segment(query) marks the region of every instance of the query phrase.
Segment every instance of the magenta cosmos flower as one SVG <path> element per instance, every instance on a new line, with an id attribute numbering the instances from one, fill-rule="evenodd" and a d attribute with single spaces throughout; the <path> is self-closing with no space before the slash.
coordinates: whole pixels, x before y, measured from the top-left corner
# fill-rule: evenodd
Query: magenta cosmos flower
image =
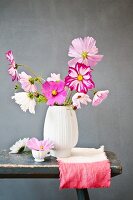
<path id="1" fill-rule="evenodd" d="M 93 106 L 97 106 L 102 103 L 102 101 L 106 99 L 109 93 L 109 90 L 104 90 L 106 91 L 100 91 L 96 92 L 93 98 L 92 103 Z"/>
<path id="2" fill-rule="evenodd" d="M 48 151 L 54 147 L 54 145 L 51 141 L 47 140 L 42 140 L 40 141 L 36 138 L 32 138 L 28 140 L 26 145 L 29 149 L 33 150 L 42 151 Z"/>
<path id="3" fill-rule="evenodd" d="M 34 78 L 32 78 L 29 74 L 28 76 L 25 72 L 21 72 L 21 74 L 19 74 L 20 78 L 19 81 L 21 84 L 23 90 L 27 92 L 36 92 L 37 90 L 37 88 L 34 83 Z"/>
<path id="4" fill-rule="evenodd" d="M 6 57 L 10 64 L 9 66 L 10 66 L 8 70 L 9 75 L 11 75 L 12 79 L 12 81 L 17 80 L 19 80 L 19 74 L 17 70 L 17 66 L 14 59 L 13 54 L 14 53 L 10 50 L 6 52 Z"/>
<path id="5" fill-rule="evenodd" d="M 88 36 L 83 39 L 81 38 L 77 38 L 72 41 L 72 45 L 69 48 L 68 56 L 69 55 L 71 57 L 75 57 L 67 63 L 69 64 L 67 65 L 74 67 L 77 62 L 85 64 L 87 66 L 91 66 L 91 67 L 96 65 L 103 57 L 103 55 L 97 55 L 98 51 L 98 48 L 96 46 L 96 40 L 91 37 Z"/>
<path id="6" fill-rule="evenodd" d="M 56 103 L 60 105 L 63 104 L 66 98 L 67 93 L 66 92 L 65 87 L 65 83 L 62 81 L 57 82 L 51 81 L 48 82 L 47 80 L 42 86 L 42 91 L 44 95 L 47 99 L 47 101 L 48 99 L 47 104 L 52 106 L 53 105 Z"/>
<path id="7" fill-rule="evenodd" d="M 94 82 L 92 80 L 91 71 L 92 71 L 90 67 L 87 67 L 87 66 L 83 64 L 78 63 L 74 66 L 76 67 L 69 67 L 69 72 L 67 73 L 69 73 L 67 77 L 65 78 L 65 82 L 66 86 L 67 86 L 72 90 L 76 90 L 77 92 L 86 93 L 87 93 L 88 90 L 94 88 L 95 86 Z"/>

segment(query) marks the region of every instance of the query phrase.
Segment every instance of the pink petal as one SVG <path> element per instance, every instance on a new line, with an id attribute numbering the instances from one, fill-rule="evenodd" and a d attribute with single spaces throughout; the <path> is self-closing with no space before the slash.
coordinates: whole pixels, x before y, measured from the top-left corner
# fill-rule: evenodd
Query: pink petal
<path id="1" fill-rule="evenodd" d="M 72 43 L 73 46 L 75 50 L 79 53 L 81 53 L 83 50 L 83 42 L 82 38 L 77 38 L 73 40 Z"/>
<path id="2" fill-rule="evenodd" d="M 87 58 L 83 60 L 82 63 L 86 65 L 86 66 L 90 66 L 89 59 Z"/>
<path id="3" fill-rule="evenodd" d="M 36 150 L 39 150 L 39 143 L 38 139 L 34 138 L 30 138 L 32 139 L 28 140 L 27 145 L 28 148 Z"/>
<path id="4" fill-rule="evenodd" d="M 81 61 L 81 58 L 75 58 L 71 59 L 69 62 L 68 60 L 68 65 L 71 67 L 75 67 L 76 64 Z"/>
<path id="5" fill-rule="evenodd" d="M 33 84 L 32 83 L 30 91 L 32 92 L 36 92 L 37 91 L 37 87 Z"/>
<path id="6" fill-rule="evenodd" d="M 97 106 L 102 103 L 102 101 L 106 99 L 109 93 L 109 90 L 104 90 L 106 91 L 99 91 L 94 95 L 92 103 L 93 106 Z"/>
<path id="7" fill-rule="evenodd" d="M 48 98 L 47 105 L 52 106 L 53 106 L 55 102 L 56 102 L 54 97 L 51 97 L 49 100 Z"/>
<path id="8" fill-rule="evenodd" d="M 80 52 L 79 54 L 72 45 L 69 47 L 69 50 L 68 55 L 71 57 L 79 57 L 80 56 Z"/>
<path id="9" fill-rule="evenodd" d="M 104 55 L 90 55 L 88 59 L 88 62 L 89 66 L 95 66 L 98 62 L 102 60 L 103 56 Z"/>
<path id="10" fill-rule="evenodd" d="M 78 75 L 78 74 L 75 68 L 71 67 L 69 67 L 69 76 L 74 77 L 72 78 L 76 78 Z"/>
<path id="11" fill-rule="evenodd" d="M 60 92 L 64 89 L 65 85 L 64 81 L 60 81 L 56 83 L 57 85 L 57 91 Z"/>
<path id="12" fill-rule="evenodd" d="M 88 75 L 89 75 L 88 71 L 89 72 L 93 71 L 89 68 L 91 67 L 80 67 L 79 72 L 79 74 L 83 75 L 83 76 L 87 74 Z"/>
<path id="13" fill-rule="evenodd" d="M 86 41 L 86 51 L 89 53 L 95 54 L 98 53 L 98 47 L 97 49 L 95 43 L 96 45 L 96 40 L 93 38 L 88 36 L 88 38 L 87 36 L 84 40 L 85 43 Z"/>
<path id="14" fill-rule="evenodd" d="M 46 82 L 42 84 L 42 91 L 45 96 L 45 94 L 46 92 L 50 90 L 50 82 L 46 81 Z"/>
<path id="15" fill-rule="evenodd" d="M 55 97 L 55 102 L 59 104 L 59 105 L 63 104 L 65 100 L 65 96 L 59 95 Z"/>
<path id="16" fill-rule="evenodd" d="M 26 74 L 25 72 L 21 72 L 20 77 L 20 79 L 24 79 L 25 81 L 25 79 L 29 80 L 30 77 L 31 79 L 31 76 Z"/>
<path id="17" fill-rule="evenodd" d="M 10 63 L 11 65 L 14 61 L 13 52 L 10 50 L 6 52 L 6 57 L 7 59 Z"/>

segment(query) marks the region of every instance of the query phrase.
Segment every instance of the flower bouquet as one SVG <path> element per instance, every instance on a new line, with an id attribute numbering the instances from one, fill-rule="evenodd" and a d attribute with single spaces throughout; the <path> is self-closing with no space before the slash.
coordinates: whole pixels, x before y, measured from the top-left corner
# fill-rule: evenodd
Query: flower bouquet
<path id="1" fill-rule="evenodd" d="M 44 127 L 44 138 L 49 139 L 54 142 L 55 146 L 55 150 L 54 151 L 58 152 L 57 155 L 65 157 L 70 155 L 70 151 L 72 147 L 76 145 L 78 138 L 78 128 L 75 110 L 81 108 L 81 104 L 89 105 L 91 102 L 92 106 L 98 106 L 103 100 L 107 98 L 109 92 L 108 90 L 100 91 L 96 90 L 92 75 L 94 70 L 95 65 L 103 59 L 103 55 L 98 55 L 98 49 L 96 46 L 96 40 L 89 36 L 84 38 L 78 38 L 73 40 L 69 48 L 68 56 L 73 57 L 72 59 L 68 61 L 68 72 L 67 76 L 61 79 L 60 74 L 51 73 L 51 76 L 46 78 L 39 76 L 28 66 L 21 64 L 16 63 L 12 51 L 10 50 L 6 52 L 6 57 L 9 62 L 9 67 L 8 71 L 13 81 L 18 82 L 15 86 L 16 92 L 12 97 L 25 113 L 28 109 L 30 113 L 35 114 L 35 108 L 37 104 L 42 103 L 46 103 L 49 107 L 46 116 Z M 93 98 L 91 99 L 88 93 L 93 92 Z M 25 68 L 31 74 L 27 74 L 24 70 L 20 70 Z"/>

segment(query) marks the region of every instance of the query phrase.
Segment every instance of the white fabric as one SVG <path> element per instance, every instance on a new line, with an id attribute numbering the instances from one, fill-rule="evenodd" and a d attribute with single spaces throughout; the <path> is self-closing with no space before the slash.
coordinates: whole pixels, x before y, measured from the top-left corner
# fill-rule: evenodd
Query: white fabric
<path id="1" fill-rule="evenodd" d="M 70 157 L 64 158 L 57 158 L 60 160 L 66 163 L 90 163 L 102 161 L 108 160 L 106 155 L 104 151 L 104 146 L 102 146 L 98 149 L 94 148 L 74 148 L 72 149 L 72 153 Z"/>

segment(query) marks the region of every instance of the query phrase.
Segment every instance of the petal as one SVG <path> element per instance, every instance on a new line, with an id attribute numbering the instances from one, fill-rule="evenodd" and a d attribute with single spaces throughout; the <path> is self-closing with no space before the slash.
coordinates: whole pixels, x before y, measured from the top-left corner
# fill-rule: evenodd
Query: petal
<path id="1" fill-rule="evenodd" d="M 71 59 L 69 62 L 68 60 L 68 65 L 71 67 L 76 67 L 74 66 L 78 63 L 76 62 L 80 62 L 81 58 L 75 58 Z"/>
<path id="2" fill-rule="evenodd" d="M 87 58 L 83 60 L 82 63 L 86 65 L 86 66 L 90 66 L 89 59 Z"/>
<path id="3" fill-rule="evenodd" d="M 46 92 L 50 90 L 50 82 L 46 81 L 46 82 L 42 84 L 42 91 L 45 96 Z"/>
<path id="4" fill-rule="evenodd" d="M 14 61 L 13 52 L 10 50 L 6 52 L 6 57 L 8 61 L 12 64 L 12 63 L 16 61 Z"/>
<path id="5" fill-rule="evenodd" d="M 74 77 L 72 78 L 76 78 L 78 75 L 77 70 L 75 68 L 71 67 L 69 67 L 69 76 Z"/>
<path id="6" fill-rule="evenodd" d="M 31 79 L 31 76 L 26 74 L 25 72 L 20 72 L 22 73 L 18 75 L 20 75 L 20 79 L 25 79 L 29 80 L 30 77 Z"/>
<path id="7" fill-rule="evenodd" d="M 88 89 L 93 89 L 95 86 L 94 82 L 90 79 L 88 80 L 83 80 L 84 85 L 85 84 Z"/>
<path id="8" fill-rule="evenodd" d="M 57 85 L 57 91 L 59 92 L 63 90 L 64 90 L 65 85 L 64 81 L 60 81 L 56 83 Z"/>
<path id="9" fill-rule="evenodd" d="M 104 90 L 106 91 L 99 91 L 94 95 L 92 103 L 93 106 L 97 106 L 102 103 L 102 101 L 106 99 L 109 93 L 109 90 Z"/>
<path id="10" fill-rule="evenodd" d="M 35 109 L 36 103 L 34 99 L 32 99 L 31 101 L 30 99 L 29 106 L 29 112 L 33 114 L 35 114 Z"/>
<path id="11" fill-rule="evenodd" d="M 55 98 L 54 97 L 49 99 L 48 98 L 47 105 L 52 106 L 53 106 L 55 102 Z"/>
<path id="12" fill-rule="evenodd" d="M 88 90 L 86 85 L 82 82 L 80 81 L 77 87 L 77 91 L 83 93 L 87 93 Z"/>
<path id="13" fill-rule="evenodd" d="M 70 82 L 72 83 L 69 84 L 70 89 L 73 90 L 77 90 L 77 85 L 78 87 L 79 81 L 78 80 L 74 80 Z"/>
<path id="14" fill-rule="evenodd" d="M 86 37 L 84 41 L 85 41 L 86 45 L 86 48 L 87 52 L 94 54 L 98 53 L 98 48 L 97 50 L 95 43 L 96 45 L 96 40 L 94 38 L 90 37 Z"/>
<path id="15" fill-rule="evenodd" d="M 69 48 L 68 56 L 73 57 L 77 57 L 78 58 L 79 57 L 81 53 L 78 53 L 75 48 L 71 45 Z"/>
<path id="16" fill-rule="evenodd" d="M 39 150 L 39 142 L 37 138 L 30 138 L 32 139 L 28 140 L 27 145 L 28 148 L 36 150 Z"/>
<path id="17" fill-rule="evenodd" d="M 30 91 L 32 92 L 36 92 L 37 91 L 37 87 L 33 84 L 32 83 Z"/>
<path id="18" fill-rule="evenodd" d="M 88 58 L 88 62 L 89 66 L 95 66 L 98 62 L 102 60 L 103 56 L 104 55 L 90 55 Z"/>
<path id="19" fill-rule="evenodd" d="M 79 70 L 79 74 L 83 75 L 83 76 L 87 74 L 88 75 L 89 75 L 88 71 L 89 73 L 91 71 L 90 67 L 87 67 L 81 66 Z"/>
<path id="20" fill-rule="evenodd" d="M 83 39 L 81 38 L 77 38 L 73 40 L 72 43 L 73 46 L 75 50 L 79 53 L 81 53 L 83 50 Z"/>
<path id="21" fill-rule="evenodd" d="M 24 85 L 22 83 L 22 89 L 26 92 L 30 92 L 31 85 L 30 84 Z"/>

